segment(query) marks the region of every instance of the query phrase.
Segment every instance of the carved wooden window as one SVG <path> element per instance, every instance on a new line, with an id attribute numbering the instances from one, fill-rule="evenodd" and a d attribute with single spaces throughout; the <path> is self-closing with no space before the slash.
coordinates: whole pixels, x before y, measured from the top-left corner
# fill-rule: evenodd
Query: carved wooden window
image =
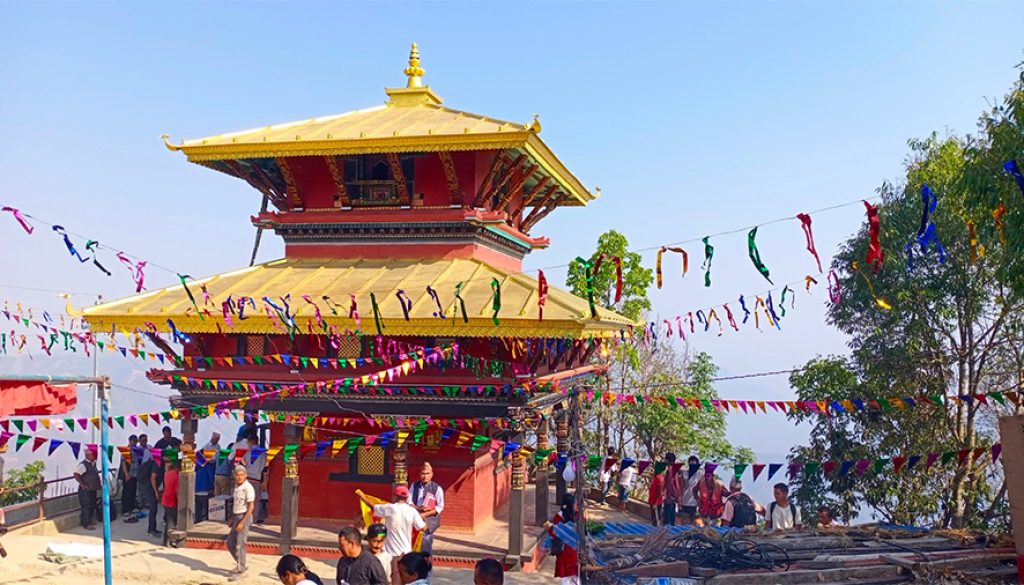
<path id="1" fill-rule="evenodd" d="M 356 452 L 356 463 L 355 467 L 357 475 L 370 476 L 383 476 L 386 472 L 386 452 L 384 448 L 379 446 L 359 446 Z"/>

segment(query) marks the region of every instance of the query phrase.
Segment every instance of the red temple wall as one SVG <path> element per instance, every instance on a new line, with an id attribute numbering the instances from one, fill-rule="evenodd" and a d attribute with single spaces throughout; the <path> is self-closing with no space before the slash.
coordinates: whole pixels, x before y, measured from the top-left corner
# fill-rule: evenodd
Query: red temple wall
<path id="1" fill-rule="evenodd" d="M 336 192 L 336 188 L 323 156 L 301 156 L 299 157 L 288 157 L 287 163 L 303 202 L 304 207 L 308 209 L 329 209 L 334 207 L 334 196 Z"/>
<path id="2" fill-rule="evenodd" d="M 434 478 L 445 491 L 446 508 L 443 517 L 443 527 L 456 532 L 471 532 L 483 522 L 491 518 L 508 501 L 510 473 L 507 469 L 495 476 L 496 458 L 486 449 L 472 454 L 468 449 L 444 446 L 434 449 L 411 443 L 407 459 L 409 482 L 418 481 L 422 462 L 430 461 L 434 470 Z M 361 513 L 355 490 L 360 489 L 368 494 L 390 501 L 393 468 L 389 462 L 388 474 L 363 481 L 353 480 L 330 480 L 331 473 L 347 473 L 351 470 L 347 448 L 339 452 L 337 458 L 331 457 L 329 448 L 318 460 L 311 453 L 299 462 L 299 518 L 337 520 L 339 524 L 355 522 Z M 279 456 L 270 466 L 270 486 L 280 486 L 283 478 L 283 463 Z M 272 490 L 269 502 L 270 516 L 281 516 L 281 494 Z M 283 424 L 275 423 L 271 427 L 271 445 L 280 446 L 284 444 Z M 366 429 L 357 430 L 353 426 L 351 432 L 380 432 Z M 386 455 L 391 461 L 393 450 L 389 448 Z M 325 433 L 318 440 L 329 440 L 330 436 Z"/>

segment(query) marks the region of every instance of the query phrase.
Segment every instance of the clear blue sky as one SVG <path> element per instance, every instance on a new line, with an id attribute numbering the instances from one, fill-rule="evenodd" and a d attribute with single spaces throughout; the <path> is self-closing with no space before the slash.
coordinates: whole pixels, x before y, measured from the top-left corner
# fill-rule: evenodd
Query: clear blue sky
<path id="1" fill-rule="evenodd" d="M 246 265 L 254 231 L 247 219 L 259 206 L 259 195 L 241 182 L 192 164 L 163 148 L 158 135 L 167 132 L 176 140 L 351 110 L 383 103 L 383 87 L 401 85 L 410 41 L 419 42 L 428 83 L 453 107 L 523 122 L 540 113 L 545 140 L 589 187 L 601 186 L 604 196 L 587 208 L 558 210 L 535 229 L 553 238 L 552 249 L 530 257 L 528 267 L 559 265 L 591 249 L 599 233 L 613 228 L 625 233 L 636 248 L 681 241 L 869 196 L 882 181 L 899 177 L 907 139 L 938 131 L 972 132 L 978 113 L 1007 90 L 1024 55 L 1016 3 L 859 2 L 655 3 L 602 4 L 564 3 L 100 3 L 0 3 L 0 176 L 4 178 L 0 201 L 170 268 L 200 276 Z M 843 352 L 843 339 L 823 322 L 825 290 L 800 297 L 781 331 L 697 335 L 691 347 L 711 352 L 725 375 L 792 367 L 822 352 Z M 41 231 L 27 239 L 10 217 L 0 217 L 0 284 L 125 296 L 133 290 L 115 260 L 107 259 L 116 279 L 70 260 L 58 236 Z M 667 317 L 766 289 L 747 258 L 743 233 L 717 239 L 712 289 L 699 283 L 700 248 L 690 243 L 691 273 L 682 281 L 667 267 L 666 288 L 654 295 L 656 312 Z M 798 280 L 813 270 L 796 221 L 765 226 L 758 235 L 762 256 L 778 283 Z M 730 418 L 730 437 L 763 453 L 782 454 L 805 434 L 778 416 Z M 814 216 L 815 235 L 823 259 L 864 220 L 861 206 Z M 723 398 L 781 398 L 791 396 L 784 376 L 718 384 Z M 3 357 L 4 371 L 49 371 L 79 368 L 67 361 Z M 0 297 L 60 308 L 51 294 L 0 287 Z M 159 408 L 159 398 L 122 392 L 120 407 Z M 104 358 L 125 382 L 150 392 L 139 372 Z M 149 286 L 173 283 L 173 275 L 150 266 Z M 277 258 L 282 248 L 272 235 L 261 250 L 261 259 Z"/>

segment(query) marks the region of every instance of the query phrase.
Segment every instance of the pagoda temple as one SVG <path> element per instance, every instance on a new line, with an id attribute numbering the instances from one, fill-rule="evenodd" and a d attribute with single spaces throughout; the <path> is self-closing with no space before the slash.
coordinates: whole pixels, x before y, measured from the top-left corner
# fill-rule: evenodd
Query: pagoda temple
<path id="1" fill-rule="evenodd" d="M 151 370 L 149 379 L 175 388 L 186 442 L 193 442 L 200 418 L 189 407 L 242 399 L 248 413 L 262 413 L 270 422 L 268 449 L 299 444 L 285 465 L 271 464 L 270 516 L 281 518 L 283 542 L 306 520 L 348 522 L 359 515 L 355 489 L 386 498 L 395 484 L 407 483 L 423 461 L 430 461 L 447 500 L 439 534 L 471 534 L 508 506 L 508 561 L 515 565 L 523 551 L 525 450 L 497 446 L 526 444 L 525 431 L 535 431 L 538 449 L 548 448 L 548 420 L 560 425 L 559 441 L 565 439 L 566 421 L 557 415 L 570 387 L 601 371 L 592 357 L 634 322 L 522 272 L 522 260 L 530 251 L 547 247 L 549 239 L 531 234 L 539 221 L 560 207 L 583 206 L 595 198 L 542 141 L 540 122 L 515 123 L 448 108 L 424 80 L 416 44 L 409 55 L 405 87 L 386 89 L 387 103 L 366 109 L 184 141 L 165 145 L 193 162 L 244 181 L 262 195 L 262 211 L 250 219 L 259 232 L 271 230 L 285 241 L 285 257 L 88 308 L 84 314 L 94 331 L 138 330 L 171 352 L 160 336 L 168 332 L 183 348 L 172 370 Z M 549 515 L 548 467 L 537 468 L 535 527 Z M 369 434 L 376 439 L 341 450 L 315 447 Z M 443 538 L 435 544 L 435 555 L 443 555 Z"/>

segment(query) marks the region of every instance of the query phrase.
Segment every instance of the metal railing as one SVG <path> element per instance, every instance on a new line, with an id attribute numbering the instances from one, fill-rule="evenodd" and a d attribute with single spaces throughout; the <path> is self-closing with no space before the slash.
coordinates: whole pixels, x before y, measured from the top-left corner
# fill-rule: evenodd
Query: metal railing
<path id="1" fill-rule="evenodd" d="M 35 507 L 36 513 L 29 518 L 7 526 L 10 529 L 18 528 L 42 522 L 46 519 L 46 503 L 74 495 L 79 491 L 79 485 L 74 476 L 45 480 L 41 476 L 37 482 L 18 487 L 4 489 L 5 494 L 24 492 L 28 492 L 34 495 L 32 499 L 13 505 L 3 507 L 4 514 L 9 517 L 25 516 L 23 510 L 29 510 Z M 110 473 L 110 485 L 114 488 L 118 487 L 116 470 Z M 111 489 L 111 499 L 114 499 L 115 493 L 120 495 L 121 489 Z M 66 513 L 74 510 L 69 510 L 60 513 Z"/>

